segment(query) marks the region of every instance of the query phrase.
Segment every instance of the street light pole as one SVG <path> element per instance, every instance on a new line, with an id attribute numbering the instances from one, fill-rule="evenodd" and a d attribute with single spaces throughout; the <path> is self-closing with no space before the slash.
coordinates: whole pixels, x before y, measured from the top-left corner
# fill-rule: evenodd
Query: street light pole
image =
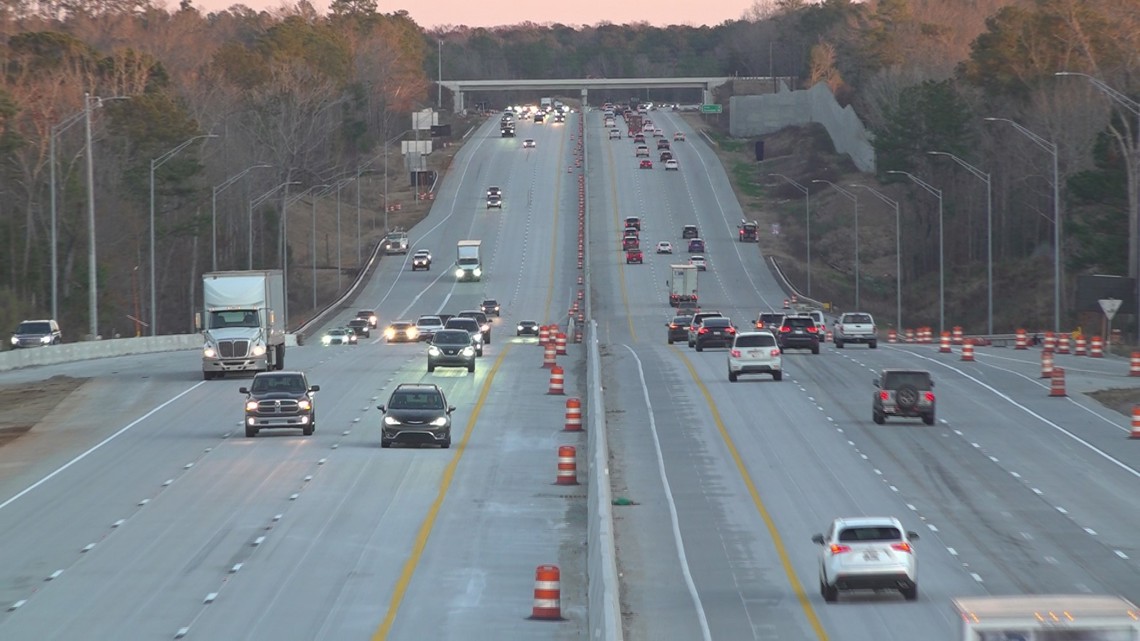
<path id="1" fill-rule="evenodd" d="M 812 295 L 811 251 L 810 216 L 810 190 L 805 186 L 791 179 L 784 175 L 776 173 L 770 173 L 769 176 L 778 177 L 784 180 L 802 192 L 805 197 L 805 222 L 806 244 L 807 278 L 807 293 L 809 297 Z"/>
<path id="2" fill-rule="evenodd" d="M 89 247 L 88 257 L 89 279 L 89 332 L 92 340 L 96 340 L 98 336 L 98 307 L 96 247 L 96 236 L 93 165 L 91 119 L 91 107 L 92 95 L 84 93 L 85 113 L 86 173 L 88 192 L 88 225 Z"/>
<path id="3" fill-rule="evenodd" d="M 944 282 L 945 271 L 944 266 L 943 200 L 942 191 L 934 187 L 910 173 L 904 171 L 890 170 L 885 173 L 892 174 L 905 175 L 916 184 L 937 197 L 939 204 L 938 224 L 939 244 L 939 330 L 940 334 L 945 331 Z"/>
<path id="4" fill-rule="evenodd" d="M 853 193 L 828 180 L 817 179 L 810 181 L 813 183 L 824 183 L 829 185 L 848 198 L 854 203 L 854 225 L 855 231 L 854 236 L 855 258 L 855 308 L 860 310 L 860 264 L 859 247 L 858 200 L 857 196 Z"/>
<path id="5" fill-rule="evenodd" d="M 150 249 L 149 253 L 150 271 L 149 277 L 150 299 L 150 335 L 155 337 L 157 329 L 155 247 L 156 243 L 155 222 L 155 170 L 164 164 L 195 141 L 206 138 L 217 138 L 217 134 L 205 134 L 192 137 L 171 150 L 150 161 L 149 186 L 150 205 L 149 212 L 149 239 Z"/>
<path id="6" fill-rule="evenodd" d="M 993 250 L 992 245 L 993 237 L 992 204 L 992 186 L 991 175 L 968 163 L 954 154 L 940 151 L 928 151 L 929 155 L 948 157 L 967 170 L 986 184 L 987 200 L 987 332 L 991 337 L 994 333 L 993 318 Z"/>
<path id="7" fill-rule="evenodd" d="M 899 203 L 876 190 L 868 186 L 859 184 L 851 184 L 850 187 L 862 188 L 867 190 L 884 202 L 894 207 L 896 222 L 896 331 L 902 332 L 902 303 L 901 240 L 901 221 Z"/>
<path id="8" fill-rule="evenodd" d="M 438 39 L 438 51 L 437 60 L 438 64 L 437 77 L 437 109 L 442 110 L 442 39 Z"/>
<path id="9" fill-rule="evenodd" d="M 223 183 L 212 188 L 212 267 L 211 271 L 217 271 L 218 267 L 217 262 L 217 216 L 216 207 L 217 195 L 222 191 L 239 180 L 252 170 L 258 168 L 268 168 L 273 166 L 268 164 L 258 164 L 250 167 L 224 181 Z"/>
<path id="10" fill-rule="evenodd" d="M 1059 184 L 1058 149 L 1056 144 L 1045 139 L 1012 120 L 1004 118 L 986 117 L 985 121 L 1000 121 L 1008 123 L 1039 146 L 1052 154 L 1053 161 L 1054 243 L 1054 332 L 1060 333 L 1061 281 L 1061 228 Z"/>
<path id="11" fill-rule="evenodd" d="M 1137 139 L 1131 143 L 1131 157 L 1128 162 L 1130 201 L 1130 237 L 1129 241 L 1130 255 L 1130 275 L 1135 279 L 1137 306 L 1136 314 L 1137 320 L 1137 340 L 1140 344 L 1140 103 L 1113 88 L 1099 79 L 1084 73 L 1063 71 L 1053 74 L 1057 76 L 1081 76 L 1088 80 L 1098 89 L 1131 112 L 1138 119 L 1133 133 Z"/>

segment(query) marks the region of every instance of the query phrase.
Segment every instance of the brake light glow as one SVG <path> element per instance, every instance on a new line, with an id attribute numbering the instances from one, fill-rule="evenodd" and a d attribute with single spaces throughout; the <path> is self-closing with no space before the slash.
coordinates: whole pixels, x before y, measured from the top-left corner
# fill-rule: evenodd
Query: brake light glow
<path id="1" fill-rule="evenodd" d="M 889 546 L 894 550 L 902 552 L 912 553 L 912 546 L 907 542 L 896 542 L 898 543 L 893 543 Z"/>
<path id="2" fill-rule="evenodd" d="M 701 334 L 705 334 L 709 332 L 708 328 L 703 327 L 699 329 L 698 333 Z"/>
<path id="3" fill-rule="evenodd" d="M 830 547 L 830 551 L 832 555 L 850 552 L 851 550 L 850 546 L 837 544 L 832 544 Z"/>
<path id="4" fill-rule="evenodd" d="M 781 352 L 779 348 L 774 348 L 770 350 L 770 356 L 775 357 L 780 356 Z"/>
<path id="5" fill-rule="evenodd" d="M 727 327 L 725 331 L 730 334 L 734 334 L 736 330 L 735 329 L 734 327 Z"/>
<path id="6" fill-rule="evenodd" d="M 925 400 L 929 402 L 934 402 L 935 398 L 934 394 L 931 392 L 926 392 L 925 395 Z"/>
<path id="7" fill-rule="evenodd" d="M 814 324 L 810 326 L 805 329 L 810 333 L 818 333 L 818 329 Z"/>
<path id="8" fill-rule="evenodd" d="M 679 326 L 675 323 L 670 323 L 669 327 L 671 328 L 669 329 L 677 329 L 678 327 Z"/>
<path id="9" fill-rule="evenodd" d="M 742 354 L 740 350 L 732 349 L 730 352 L 731 357 L 736 358 L 740 358 Z"/>
<path id="10" fill-rule="evenodd" d="M 879 392 L 879 396 L 881 400 L 885 401 L 889 400 L 890 393 L 884 390 Z"/>
<path id="11" fill-rule="evenodd" d="M 789 333 L 791 330 L 790 326 L 785 325 L 780 328 L 780 332 L 783 333 Z"/>

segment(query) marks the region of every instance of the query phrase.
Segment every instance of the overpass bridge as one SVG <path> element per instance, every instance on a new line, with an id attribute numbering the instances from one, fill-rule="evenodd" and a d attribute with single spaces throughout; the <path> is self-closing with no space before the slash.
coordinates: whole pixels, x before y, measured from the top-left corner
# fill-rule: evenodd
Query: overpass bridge
<path id="1" fill-rule="evenodd" d="M 439 83 L 454 94 L 454 108 L 457 113 L 465 109 L 464 94 L 471 92 L 510 91 L 518 90 L 527 91 L 551 91 L 560 92 L 562 96 L 571 91 L 579 91 L 583 106 L 588 104 L 588 92 L 592 90 L 605 92 L 620 90 L 653 89 L 696 89 L 702 91 L 702 103 L 707 104 L 713 102 L 712 90 L 737 78 L 733 77 L 660 77 L 656 78 L 597 78 L 575 79 L 527 79 L 505 80 L 446 80 Z"/>

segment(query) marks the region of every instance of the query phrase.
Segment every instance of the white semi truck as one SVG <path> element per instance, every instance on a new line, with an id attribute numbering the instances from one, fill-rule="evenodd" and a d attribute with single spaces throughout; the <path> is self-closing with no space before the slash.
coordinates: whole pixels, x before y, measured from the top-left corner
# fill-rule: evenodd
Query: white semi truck
<path id="1" fill-rule="evenodd" d="M 481 240 L 460 240 L 457 244 L 457 255 L 455 275 L 458 281 L 480 281 L 482 273 L 480 252 L 481 246 Z"/>
<path id="2" fill-rule="evenodd" d="M 696 265 L 682 264 L 670 265 L 671 271 L 671 279 L 666 283 L 669 290 L 669 301 L 672 306 L 677 306 L 681 303 L 690 302 L 694 303 L 698 300 L 697 289 L 697 279 L 698 271 Z"/>
<path id="3" fill-rule="evenodd" d="M 1140 641 L 1140 609 L 1122 597 L 1078 594 L 1074 595 L 1033 595 L 966 597 L 953 599 L 954 606 L 962 622 L 961 641 Z"/>
<path id="4" fill-rule="evenodd" d="M 202 357 L 203 379 L 208 380 L 224 376 L 225 372 L 256 372 L 283 369 L 285 350 L 284 308 L 285 294 L 282 270 L 251 270 L 207 273 L 203 275 L 203 309 L 195 315 L 195 326 L 203 333 L 204 343 Z"/>

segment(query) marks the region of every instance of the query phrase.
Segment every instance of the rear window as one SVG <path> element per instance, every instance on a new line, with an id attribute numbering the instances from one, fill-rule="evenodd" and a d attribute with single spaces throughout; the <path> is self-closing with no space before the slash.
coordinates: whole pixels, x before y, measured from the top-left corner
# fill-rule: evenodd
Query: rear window
<path id="1" fill-rule="evenodd" d="M 433 317 L 423 317 L 417 320 L 416 324 L 419 326 L 432 325 L 437 325 L 441 324 L 441 320 L 437 317 L 431 316 Z"/>
<path id="2" fill-rule="evenodd" d="M 785 318 L 784 325 L 791 327 L 814 327 L 815 323 L 814 319 L 807 317 L 799 317 L 795 318 Z"/>
<path id="3" fill-rule="evenodd" d="M 866 542 L 889 541 L 897 541 L 903 539 L 900 530 L 892 526 L 880 526 L 878 527 L 854 527 L 841 530 L 838 537 L 840 542 Z"/>
<path id="4" fill-rule="evenodd" d="M 887 387 L 893 388 L 905 385 L 910 385 L 922 389 L 928 389 L 930 385 L 930 377 L 928 373 L 924 372 L 891 372 L 884 375 L 883 385 Z"/>
<path id="5" fill-rule="evenodd" d="M 726 318 L 716 317 L 711 317 L 703 321 L 703 325 L 706 327 L 727 327 L 731 325 L 730 320 Z"/>
<path id="6" fill-rule="evenodd" d="M 761 313 L 759 316 L 759 321 L 767 323 L 775 323 L 780 321 L 784 318 L 784 314 L 770 313 Z"/>
<path id="7" fill-rule="evenodd" d="M 673 324 L 684 325 L 688 325 L 692 320 L 691 316 L 683 316 L 675 316 L 672 321 Z"/>
<path id="8" fill-rule="evenodd" d="M 735 343 L 735 347 L 773 347 L 777 344 L 774 336 L 767 334 L 752 334 L 738 336 Z"/>
<path id="9" fill-rule="evenodd" d="M 467 329 L 465 330 L 478 329 L 478 322 L 472 318 L 464 317 L 454 318 L 448 320 L 445 327 L 449 328 Z"/>
<path id="10" fill-rule="evenodd" d="M 858 324 L 869 324 L 873 322 L 869 314 L 847 314 L 845 318 L 844 322 Z"/>

